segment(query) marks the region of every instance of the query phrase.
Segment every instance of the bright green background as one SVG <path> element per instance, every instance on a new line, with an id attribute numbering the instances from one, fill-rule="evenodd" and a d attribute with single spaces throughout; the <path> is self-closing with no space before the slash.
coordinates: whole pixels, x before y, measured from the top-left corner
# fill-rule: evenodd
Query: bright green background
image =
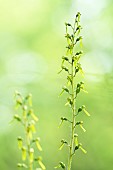
<path id="1" fill-rule="evenodd" d="M 72 22 L 78 10 L 82 13 L 81 23 L 83 28 L 82 33 L 84 39 L 83 44 L 84 55 L 81 62 L 85 71 L 85 78 L 84 80 L 89 94 L 81 94 L 79 98 L 78 105 L 83 104 L 87 105 L 88 110 L 91 114 L 90 118 L 84 115 L 80 119 L 84 120 L 84 126 L 87 130 L 85 134 L 78 128 L 80 139 L 88 153 L 85 156 L 81 151 L 77 151 L 73 163 L 72 170 L 113 170 L 113 20 L 112 16 L 113 8 L 113 4 L 112 0 L 9 0 L 0 0 L 0 170 L 16 170 L 16 164 L 20 161 L 21 153 L 18 151 L 16 137 L 21 134 L 22 130 L 16 122 L 13 124 L 9 124 L 15 112 L 13 108 L 14 106 L 13 95 L 15 90 L 21 91 L 23 94 L 32 93 L 34 109 L 39 118 L 39 121 L 37 127 L 38 136 L 40 136 L 43 148 L 43 152 L 41 154 L 44 162 L 48 170 L 53 170 L 59 161 L 67 162 L 68 151 L 66 147 L 62 151 L 58 151 L 61 139 L 69 136 L 69 129 L 68 124 L 63 124 L 62 128 L 58 130 L 58 125 L 61 117 L 66 115 L 68 111 L 64 105 L 66 100 L 66 94 L 59 98 L 58 97 L 62 87 L 65 83 L 65 74 L 59 75 L 56 73 L 60 70 L 61 58 L 65 53 L 65 48 L 66 44 L 64 36 L 65 32 L 64 22 L 68 21 Z"/>

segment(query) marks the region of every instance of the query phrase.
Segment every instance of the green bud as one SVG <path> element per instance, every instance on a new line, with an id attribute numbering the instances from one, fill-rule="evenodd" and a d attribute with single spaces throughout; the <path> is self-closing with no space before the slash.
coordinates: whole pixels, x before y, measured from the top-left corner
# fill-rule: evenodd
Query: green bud
<path id="1" fill-rule="evenodd" d="M 80 37 L 76 39 L 76 43 L 81 40 L 83 39 L 81 35 Z"/>
<path id="2" fill-rule="evenodd" d="M 78 134 L 74 134 L 74 137 L 78 137 Z"/>
<path id="3" fill-rule="evenodd" d="M 62 89 L 68 93 L 69 93 L 69 90 L 65 85 Z"/>
<path id="4" fill-rule="evenodd" d="M 30 148 L 29 153 L 29 157 L 31 164 L 33 162 L 34 158 L 34 149 L 32 148 Z"/>
<path id="5" fill-rule="evenodd" d="M 14 116 L 14 120 L 15 118 L 16 120 L 21 122 L 21 119 L 18 114 L 15 114 Z"/>
<path id="6" fill-rule="evenodd" d="M 59 162 L 59 166 L 60 165 L 62 169 L 65 169 L 66 167 L 64 163 L 63 162 Z"/>
<path id="7" fill-rule="evenodd" d="M 26 150 L 26 149 L 23 145 L 22 150 L 22 160 L 25 161 L 26 159 L 26 153 L 27 155 Z"/>
<path id="8" fill-rule="evenodd" d="M 79 30 L 83 28 L 79 25 L 78 25 L 76 29 L 77 32 Z"/>
<path id="9" fill-rule="evenodd" d="M 61 147 L 60 145 L 59 149 L 60 151 L 63 147 L 65 143 L 66 144 L 68 145 L 67 141 L 63 139 L 61 141 Z"/>
<path id="10" fill-rule="evenodd" d="M 83 121 L 80 121 L 76 122 L 76 126 L 77 125 L 83 124 Z"/>
<path id="11" fill-rule="evenodd" d="M 66 38 L 71 39 L 71 36 L 67 33 L 65 36 Z"/>
<path id="12" fill-rule="evenodd" d="M 24 105 L 23 108 L 24 112 L 25 111 L 28 109 L 26 105 Z"/>
<path id="13" fill-rule="evenodd" d="M 82 15 L 81 14 L 79 11 L 76 15 L 76 18 Z"/>
<path id="14" fill-rule="evenodd" d="M 17 167 L 22 168 L 28 168 L 26 164 L 23 164 L 19 163 L 18 162 Z"/>
<path id="15" fill-rule="evenodd" d="M 70 25 L 72 24 L 68 23 L 65 22 L 66 27 L 67 26 L 72 26 Z"/>
<path id="16" fill-rule="evenodd" d="M 74 134 L 75 142 L 76 147 L 78 144 L 78 134 Z"/>
<path id="17" fill-rule="evenodd" d="M 67 121 L 67 118 L 63 117 L 61 117 L 62 122 L 63 121 Z"/>
<path id="18" fill-rule="evenodd" d="M 83 109 L 81 106 L 78 110 L 78 113 L 82 111 Z"/>
<path id="19" fill-rule="evenodd" d="M 78 144 L 77 146 L 75 146 L 74 152 L 79 149 L 79 148 Z"/>
<path id="20" fill-rule="evenodd" d="M 79 51 L 81 52 L 77 52 L 75 55 L 75 56 L 80 55 L 84 54 L 83 53 L 83 51 Z"/>
<path id="21" fill-rule="evenodd" d="M 38 121 L 38 117 L 35 115 L 33 110 L 31 109 L 30 108 L 28 115 L 32 115 L 30 116 L 36 121 Z"/>
<path id="22" fill-rule="evenodd" d="M 63 66 L 62 65 L 62 69 L 68 72 L 68 68 Z"/>
<path id="23" fill-rule="evenodd" d="M 21 149 L 22 149 L 23 140 L 21 136 L 20 136 L 17 138 L 18 142 L 18 148 Z"/>
<path id="24" fill-rule="evenodd" d="M 62 56 L 62 59 L 66 61 L 70 60 L 67 58 L 69 57 Z"/>

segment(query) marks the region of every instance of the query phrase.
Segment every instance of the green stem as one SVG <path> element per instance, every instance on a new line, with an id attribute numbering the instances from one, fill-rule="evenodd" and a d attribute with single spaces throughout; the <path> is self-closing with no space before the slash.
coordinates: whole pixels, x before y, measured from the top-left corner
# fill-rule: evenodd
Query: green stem
<path id="1" fill-rule="evenodd" d="M 28 163 L 29 170 L 33 170 L 33 166 L 31 161 L 30 163 L 30 139 L 28 135 L 27 128 L 28 122 L 26 117 L 24 118 L 25 130 L 26 144 L 28 154 L 27 152 L 28 156 L 28 159 L 27 157 Z"/>
<path id="2" fill-rule="evenodd" d="M 72 110 L 72 119 L 71 134 L 70 148 L 69 152 L 68 165 L 67 170 L 71 170 L 72 160 L 74 149 L 74 140 L 75 126 L 75 99 L 74 84 L 74 79 L 75 75 L 74 77 L 75 72 L 74 69 L 75 69 L 73 59 L 73 55 L 74 45 L 71 53 L 71 58 L 72 64 L 71 65 L 72 69 L 71 67 L 72 71 L 72 86 L 71 84 L 72 88 L 71 86 L 72 90 L 72 103 L 73 101 Z M 75 28 L 75 24 L 76 22 L 75 20 L 73 31 L 73 36 L 74 34 Z M 73 45 L 74 43 L 74 37 L 72 43 Z"/>
<path id="3" fill-rule="evenodd" d="M 74 84 L 74 64 L 72 61 L 72 103 L 73 101 L 72 110 L 72 122 L 71 133 L 71 137 L 70 148 L 69 153 L 68 166 L 67 170 L 71 170 L 72 159 L 74 148 L 74 137 L 75 123 L 75 99 Z M 73 51 L 72 53 L 72 58 L 73 56 Z"/>

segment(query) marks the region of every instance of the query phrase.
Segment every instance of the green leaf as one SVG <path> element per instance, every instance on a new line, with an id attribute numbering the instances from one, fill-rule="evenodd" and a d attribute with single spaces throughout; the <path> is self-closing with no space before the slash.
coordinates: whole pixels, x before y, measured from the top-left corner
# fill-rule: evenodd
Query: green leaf
<path id="1" fill-rule="evenodd" d="M 88 93 L 89 92 L 83 89 L 81 89 L 84 93 Z"/>
<path id="2" fill-rule="evenodd" d="M 73 102 L 71 98 L 69 96 L 67 99 L 68 102 L 64 105 L 67 106 L 67 105 L 72 106 L 73 104 Z"/>
<path id="3" fill-rule="evenodd" d="M 74 134 L 75 141 L 75 145 L 78 146 L 78 134 Z"/>
<path id="4" fill-rule="evenodd" d="M 30 124 L 28 124 L 27 129 L 27 134 L 30 140 L 31 139 L 32 141 L 32 132 Z"/>
<path id="5" fill-rule="evenodd" d="M 18 142 L 18 148 L 21 149 L 22 149 L 23 141 L 22 137 L 20 136 L 17 138 Z"/>
<path id="6" fill-rule="evenodd" d="M 42 169 L 43 170 L 47 169 L 46 168 L 44 164 L 42 162 L 42 158 L 40 157 L 39 156 L 37 160 L 39 164 Z"/>
<path id="7" fill-rule="evenodd" d="M 91 116 L 90 115 L 84 108 L 83 110 L 87 116 Z"/>
<path id="8" fill-rule="evenodd" d="M 36 121 L 38 121 L 38 117 L 35 115 L 33 110 L 31 108 L 28 114 L 31 115 L 32 118 Z"/>
<path id="9" fill-rule="evenodd" d="M 66 167 L 64 163 L 62 162 L 59 163 L 62 169 L 65 169 Z"/>
<path id="10" fill-rule="evenodd" d="M 21 122 L 21 119 L 18 114 L 15 114 L 14 116 L 14 120 L 15 119 L 20 122 Z"/>
<path id="11" fill-rule="evenodd" d="M 83 110 L 81 106 L 78 110 L 78 113 L 82 111 Z"/>
<path id="12" fill-rule="evenodd" d="M 64 143 L 62 143 L 59 148 L 59 150 L 62 150 L 63 146 L 64 148 Z"/>
<path id="13" fill-rule="evenodd" d="M 67 140 L 66 142 L 63 138 L 61 141 L 61 147 L 60 145 L 59 150 L 61 150 L 63 148 L 64 144 L 68 145 Z"/>
<path id="14" fill-rule="evenodd" d="M 40 139 L 38 137 L 36 140 L 36 145 L 39 151 L 42 151 L 42 148 L 40 144 Z"/>
<path id="15" fill-rule="evenodd" d="M 82 152 L 86 154 L 87 152 L 82 146 L 82 144 L 79 144 L 79 148 L 83 151 Z"/>
<path id="16" fill-rule="evenodd" d="M 25 161 L 26 159 L 26 153 L 27 155 L 26 150 L 26 149 L 23 145 L 22 150 L 22 160 Z"/>
<path id="17" fill-rule="evenodd" d="M 37 132 L 36 131 L 35 125 L 35 121 L 33 120 L 31 120 L 30 123 L 30 128 L 33 133 Z"/>
<path id="18" fill-rule="evenodd" d="M 34 149 L 32 148 L 30 148 L 29 153 L 29 157 L 30 163 L 32 163 L 34 159 Z"/>
<path id="19" fill-rule="evenodd" d="M 68 83 L 66 84 L 70 85 L 71 84 L 72 86 L 72 77 L 68 75 L 67 77 Z"/>
<path id="20" fill-rule="evenodd" d="M 67 121 L 67 118 L 63 117 L 61 117 L 61 121 L 58 127 L 60 128 L 63 122 L 63 121 Z"/>
<path id="21" fill-rule="evenodd" d="M 72 26 L 70 25 L 72 24 L 68 23 L 65 22 L 66 27 L 67 26 Z"/>
<path id="22" fill-rule="evenodd" d="M 23 164 L 19 163 L 18 162 L 17 167 L 22 168 L 28 168 L 27 165 L 22 163 Z"/>
<path id="23" fill-rule="evenodd" d="M 15 109 L 18 109 L 20 105 L 21 107 L 22 105 L 22 99 L 20 98 L 19 97 L 16 101 Z"/>
<path id="24" fill-rule="evenodd" d="M 86 130 L 82 125 L 81 123 L 80 125 L 81 129 L 85 132 L 86 132 Z"/>
<path id="25" fill-rule="evenodd" d="M 69 61 L 68 57 L 64 56 L 62 56 L 62 59 L 66 61 Z"/>
<path id="26" fill-rule="evenodd" d="M 65 86 L 61 89 L 63 89 L 61 93 L 60 92 L 60 97 L 62 95 L 64 91 L 68 93 L 69 93 L 69 89 Z"/>
<path id="27" fill-rule="evenodd" d="M 28 103 L 29 101 L 29 106 L 32 106 L 32 94 L 29 94 Z"/>

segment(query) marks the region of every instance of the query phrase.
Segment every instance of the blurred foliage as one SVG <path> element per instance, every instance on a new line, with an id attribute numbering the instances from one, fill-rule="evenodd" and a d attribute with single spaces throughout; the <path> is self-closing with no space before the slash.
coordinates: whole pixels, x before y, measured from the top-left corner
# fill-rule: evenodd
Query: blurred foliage
<path id="1" fill-rule="evenodd" d="M 18 154 L 16 137 L 20 134 L 23 129 L 19 129 L 17 122 L 13 125 L 9 124 L 14 114 L 14 108 L 13 95 L 15 90 L 21 91 L 24 95 L 29 92 L 33 94 L 33 102 L 35 113 L 39 116 L 39 121 L 37 129 L 40 129 L 38 133 L 41 139 L 43 149 L 42 156 L 47 169 L 52 170 L 59 160 L 67 162 L 65 148 L 64 149 L 64 155 L 59 151 L 60 141 L 62 137 L 68 137 L 70 128 L 62 126 L 60 130 L 58 128 L 60 117 L 67 112 L 67 108 L 64 106 L 65 102 L 65 94 L 62 98 L 58 98 L 62 85 L 66 81 L 56 74 L 59 70 L 62 56 L 65 53 L 64 48 L 66 44 L 64 36 L 65 32 L 64 22 L 67 21 L 72 22 L 77 11 L 82 12 L 82 24 L 83 28 L 82 32 L 84 40 L 83 42 L 84 46 L 83 48 L 84 54 L 82 60 L 82 64 L 85 71 L 85 77 L 84 79 L 89 95 L 83 94 L 79 97 L 79 104 L 83 103 L 87 106 L 91 116 L 90 120 L 88 120 L 82 115 L 82 120 L 86 119 L 84 125 L 87 130 L 85 134 L 81 136 L 83 144 L 88 152 L 86 155 L 79 151 L 75 157 L 73 164 L 72 170 L 78 169 L 83 170 L 97 169 L 100 170 L 112 169 L 113 165 L 112 163 L 113 155 L 112 149 L 113 137 L 112 133 L 113 129 L 113 111 L 112 107 L 113 99 L 113 50 L 112 46 L 113 40 L 113 25 L 112 18 L 113 4 L 111 0 L 69 0 L 45 0 L 21 0 L 17 1 L 11 0 L 0 0 L 0 61 L 1 65 L 0 74 L 0 137 L 0 144 L 1 148 L 0 155 L 0 169 L 5 170 L 16 170 L 16 164 L 21 159 Z"/>

